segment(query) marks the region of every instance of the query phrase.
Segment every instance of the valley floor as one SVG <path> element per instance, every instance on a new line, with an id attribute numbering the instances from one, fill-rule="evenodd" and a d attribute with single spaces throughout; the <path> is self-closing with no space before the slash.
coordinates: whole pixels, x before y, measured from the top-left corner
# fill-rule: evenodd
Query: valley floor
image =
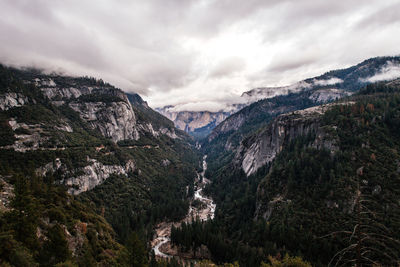
<path id="1" fill-rule="evenodd" d="M 177 248 L 172 246 L 170 242 L 171 230 L 171 226 L 178 227 L 184 222 L 187 223 L 191 223 L 192 221 L 197 219 L 201 221 L 205 221 L 214 218 L 214 216 L 216 205 L 212 198 L 207 197 L 202 193 L 203 189 L 210 181 L 205 177 L 205 173 L 207 168 L 207 164 L 206 160 L 207 156 L 204 156 L 202 166 L 203 164 L 203 169 L 201 173 L 197 173 L 197 176 L 194 183 L 195 189 L 193 200 L 191 202 L 188 213 L 185 218 L 180 221 L 176 222 L 162 222 L 157 225 L 155 237 L 151 242 L 152 249 L 157 257 L 161 258 L 182 257 L 183 255 L 179 253 Z M 202 203 L 199 207 L 195 207 L 193 204 L 196 199 Z M 183 257 L 187 258 L 192 257 L 189 255 Z"/>

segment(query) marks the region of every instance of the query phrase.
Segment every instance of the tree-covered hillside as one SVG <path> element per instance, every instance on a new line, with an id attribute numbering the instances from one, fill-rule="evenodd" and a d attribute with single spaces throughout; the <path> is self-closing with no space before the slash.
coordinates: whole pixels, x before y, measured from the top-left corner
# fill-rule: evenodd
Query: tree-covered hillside
<path id="1" fill-rule="evenodd" d="M 200 156 L 193 148 L 189 136 L 176 130 L 168 119 L 134 101 L 130 103 L 122 91 L 102 81 L 91 78 L 66 77 L 56 74 L 47 75 L 35 70 L 19 70 L 0 66 L 0 177 L 1 185 L 0 234 L 1 238 L 0 265 L 23 266 L 53 266 L 64 261 L 64 266 L 132 266 L 133 262 L 147 262 L 149 249 L 147 242 L 152 236 L 153 226 L 160 221 L 178 219 L 186 215 L 188 209 L 186 188 L 193 185 Z"/>
<path id="2" fill-rule="evenodd" d="M 248 177 L 234 164 L 221 166 L 217 173 L 209 173 L 214 183 L 207 189 L 217 203 L 216 219 L 211 222 L 193 224 L 174 231 L 173 240 L 176 244 L 187 246 L 206 244 L 216 262 L 239 261 L 242 266 L 257 266 L 263 261 L 268 261 L 269 254 L 278 259 L 286 254 L 299 256 L 317 266 L 327 266 L 328 264 L 368 266 L 375 264 L 386 266 L 397 266 L 400 248 L 400 204 L 398 200 L 400 189 L 400 137 L 398 129 L 400 120 L 400 81 L 388 82 L 368 86 L 352 97 L 343 101 L 349 103 L 334 105 L 323 114 L 316 132 L 297 137 L 285 146 L 272 163 L 261 168 L 254 174 Z M 337 147 L 332 150 L 314 147 L 317 136 L 322 130 L 336 140 Z M 185 236 L 194 241 L 185 243 Z"/>

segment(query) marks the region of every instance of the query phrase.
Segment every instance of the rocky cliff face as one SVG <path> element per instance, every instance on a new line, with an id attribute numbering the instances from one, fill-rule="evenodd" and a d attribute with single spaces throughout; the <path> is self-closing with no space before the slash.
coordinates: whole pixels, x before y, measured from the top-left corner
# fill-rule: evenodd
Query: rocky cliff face
<path id="1" fill-rule="evenodd" d="M 128 139 L 138 140 L 140 136 L 138 129 L 136 116 L 126 95 L 121 91 L 110 86 L 95 86 L 81 85 L 71 82 L 66 86 L 60 86 L 52 79 L 43 79 L 36 78 L 35 83 L 41 90 L 46 97 L 52 100 L 53 104 L 58 105 L 67 103 L 72 109 L 80 114 L 81 119 L 85 120 L 93 128 L 101 132 L 103 136 L 110 138 L 115 142 Z"/>
<path id="2" fill-rule="evenodd" d="M 236 131 L 245 123 L 246 119 L 248 119 L 251 113 L 246 111 L 251 107 L 246 107 L 246 108 L 230 116 L 221 123 L 216 127 L 212 131 L 207 138 L 207 141 L 210 142 L 219 136 L 223 134 L 225 134 L 229 132 Z M 273 104 L 268 102 L 263 105 L 262 106 L 265 111 L 269 110 L 272 114 L 273 112 Z"/>
<path id="3" fill-rule="evenodd" d="M 235 159 L 236 164 L 241 167 L 247 176 L 255 173 L 259 168 L 272 161 L 285 145 L 289 144 L 292 140 L 299 136 L 305 136 L 309 134 L 315 134 L 315 139 L 310 146 L 318 148 L 327 148 L 333 152 L 337 149 L 336 142 L 334 138 L 328 134 L 325 130 L 320 127 L 320 123 L 322 115 L 331 105 L 324 105 L 280 115 L 263 130 L 256 134 L 251 136 L 247 139 L 243 140 L 236 154 Z"/>
<path id="4" fill-rule="evenodd" d="M 284 103 L 279 103 L 283 101 L 272 99 L 267 99 L 253 104 L 244 108 L 238 112 L 230 116 L 217 126 L 213 130 L 207 137 L 207 141 L 211 142 L 221 136 L 227 134 L 236 132 L 241 128 L 247 125 L 254 126 L 253 124 L 259 123 L 263 121 L 264 117 L 268 117 L 275 116 L 279 114 L 287 112 L 298 109 L 303 103 L 310 102 L 304 105 L 308 106 L 312 105 L 310 101 L 303 96 L 287 96 L 288 100 Z"/>
<path id="5" fill-rule="evenodd" d="M 118 150 L 119 146 L 105 141 L 99 134 L 116 142 L 127 141 L 119 145 L 125 146 L 129 143 L 140 143 L 139 147 L 145 147 L 142 143 L 149 142 L 162 143 L 167 139 L 159 137 L 166 136 L 173 139 L 178 138 L 186 138 L 185 134 L 175 129 L 172 122 L 153 110 L 137 94 L 129 94 L 130 100 L 124 92 L 102 81 L 91 78 L 68 77 L 57 75 L 47 75 L 36 71 L 10 70 L 10 77 L 18 82 L 1 88 L 0 97 L 0 124 L 5 128 L 2 132 L 6 141 L 2 142 L 0 149 L 34 153 L 41 151 L 45 154 L 56 153 L 58 158 L 42 167 L 36 166 L 38 175 L 55 174 L 57 182 L 69 187 L 68 193 L 78 194 L 92 189 L 106 180 L 113 174 L 126 176 L 136 168 L 133 160 L 136 156 L 134 152 L 121 156 L 115 157 L 115 151 L 104 146 L 113 146 Z M 86 162 L 80 158 L 71 162 L 68 154 L 70 150 L 81 151 L 80 155 L 85 155 L 89 157 Z M 138 140 L 144 136 L 145 141 L 133 142 Z M 103 162 L 113 162 L 112 165 Z"/>
<path id="6" fill-rule="evenodd" d="M 161 135 L 166 135 L 172 138 L 179 138 L 173 128 L 163 127 L 153 127 L 152 122 L 140 120 L 133 107 L 132 104 L 142 105 L 146 109 L 151 110 L 144 101 L 138 102 L 134 102 L 130 101 L 125 93 L 107 84 L 101 85 L 92 85 L 78 82 L 74 78 L 64 77 L 61 83 L 50 77 L 42 77 L 33 79 L 35 84 L 42 92 L 54 105 L 59 106 L 66 104 L 75 111 L 79 113 L 81 118 L 88 123 L 92 128 L 97 130 L 104 136 L 111 139 L 115 142 L 123 140 L 138 140 L 142 134 L 150 134 L 157 138 Z"/>
<path id="7" fill-rule="evenodd" d="M 156 110 L 169 119 L 174 122 L 175 126 L 179 129 L 184 131 L 188 133 L 200 132 L 202 131 L 206 132 L 204 135 L 208 134 L 213 128 L 219 124 L 229 116 L 233 112 L 216 112 L 202 111 L 198 112 L 192 111 L 173 111 L 170 106 L 169 106 Z"/>
<path id="8" fill-rule="evenodd" d="M 84 103 L 74 102 L 69 103 L 69 106 L 80 114 L 81 118 L 86 121 L 95 129 L 99 130 L 103 136 L 110 138 L 115 142 L 129 139 L 138 140 L 140 137 L 135 115 L 129 103 L 130 102 L 121 101 L 117 102 L 108 103 L 100 102 L 89 102 Z"/>
<path id="9" fill-rule="evenodd" d="M 128 176 L 128 172 L 132 172 L 136 169 L 135 164 L 132 160 L 127 161 L 124 165 L 106 165 L 94 159 L 87 158 L 87 166 L 73 170 L 68 169 L 66 165 L 57 157 L 55 160 L 36 170 L 37 175 L 44 176 L 51 174 L 53 174 L 58 171 L 62 172 L 63 179 L 57 182 L 63 184 L 69 187 L 68 192 L 75 195 L 92 189 L 101 184 L 113 174 Z"/>
<path id="10" fill-rule="evenodd" d="M 161 135 L 165 135 L 173 139 L 180 138 L 185 138 L 182 136 L 182 132 L 176 131 L 176 129 L 173 122 L 159 113 L 149 107 L 146 101 L 143 100 L 138 94 L 134 94 L 128 93 L 127 95 L 129 102 L 130 102 L 135 113 L 138 113 L 138 122 L 139 132 L 146 132 L 151 134 L 155 137 L 159 137 Z"/>
<path id="11" fill-rule="evenodd" d="M 27 103 L 28 103 L 28 98 L 22 94 L 18 93 L 11 92 L 9 93 L 5 93 L 0 95 L 0 109 L 3 110 L 7 110 L 13 107 L 20 107 Z"/>

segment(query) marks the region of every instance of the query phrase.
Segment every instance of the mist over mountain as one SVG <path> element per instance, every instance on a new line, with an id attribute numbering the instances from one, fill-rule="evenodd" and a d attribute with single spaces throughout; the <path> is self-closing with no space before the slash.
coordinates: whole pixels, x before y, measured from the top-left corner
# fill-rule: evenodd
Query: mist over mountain
<path id="1" fill-rule="evenodd" d="M 303 80 L 288 86 L 276 87 L 260 87 L 244 92 L 237 98 L 236 103 L 232 103 L 224 109 L 215 112 L 204 110 L 205 111 L 187 110 L 182 110 L 183 106 L 167 106 L 156 110 L 174 122 L 176 127 L 200 139 L 210 134 L 212 130 L 228 117 L 243 108 L 257 101 L 270 98 L 277 96 L 298 93 L 304 93 L 309 94 L 308 98 L 315 103 L 327 103 L 351 94 L 360 88 L 370 83 L 387 80 L 392 80 L 400 77 L 400 57 L 378 57 L 366 60 L 354 66 L 348 68 L 330 71 L 316 77 Z"/>

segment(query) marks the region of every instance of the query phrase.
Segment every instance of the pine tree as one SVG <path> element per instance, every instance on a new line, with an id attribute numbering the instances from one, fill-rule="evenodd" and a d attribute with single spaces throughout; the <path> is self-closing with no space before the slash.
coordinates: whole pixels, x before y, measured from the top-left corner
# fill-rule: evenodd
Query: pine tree
<path id="1" fill-rule="evenodd" d="M 32 249 L 36 249 L 38 245 L 36 235 L 36 231 L 38 216 L 39 212 L 37 202 L 31 193 L 29 181 L 28 179 L 22 176 L 16 176 L 16 181 L 14 190 L 15 196 L 11 203 L 12 209 L 11 215 L 13 218 L 13 225 L 12 227 L 15 233 L 15 238 L 19 241 L 23 243 L 28 247 Z"/>
<path id="2" fill-rule="evenodd" d="M 144 267 L 148 266 L 148 264 L 147 253 L 144 245 L 142 241 L 141 241 L 136 233 L 132 233 L 128 238 L 126 247 L 127 247 L 129 254 L 129 264 L 130 266 L 139 267 Z"/>

